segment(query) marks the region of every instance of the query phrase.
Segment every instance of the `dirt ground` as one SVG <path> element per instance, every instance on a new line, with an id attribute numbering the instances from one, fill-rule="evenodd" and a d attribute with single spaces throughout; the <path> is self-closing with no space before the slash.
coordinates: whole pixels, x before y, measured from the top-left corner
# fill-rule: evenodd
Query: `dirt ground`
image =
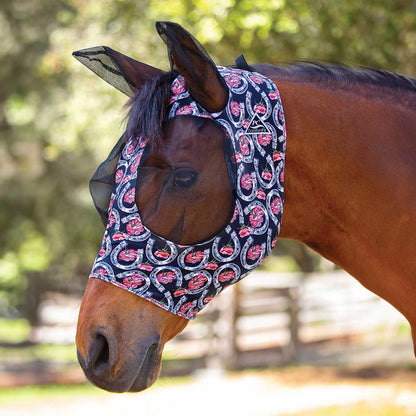
<path id="1" fill-rule="evenodd" d="M 15 416 L 56 416 L 91 415 L 110 416 L 128 414 L 151 416 L 166 414 L 171 416 L 193 414 L 201 416 L 226 415 L 253 416 L 314 415 L 372 415 L 407 416 L 416 415 L 416 370 L 396 370 L 373 368 L 352 369 L 328 367 L 291 367 L 282 369 L 247 371 L 237 374 L 203 371 L 197 374 L 188 381 L 161 380 L 157 385 L 144 392 L 136 394 L 119 394 L 101 393 L 77 398 L 55 397 L 11 404 L 0 408 L 0 415 Z M 366 409 L 361 413 L 341 409 L 357 409 Z M 328 409 L 321 413 L 316 409 Z"/>

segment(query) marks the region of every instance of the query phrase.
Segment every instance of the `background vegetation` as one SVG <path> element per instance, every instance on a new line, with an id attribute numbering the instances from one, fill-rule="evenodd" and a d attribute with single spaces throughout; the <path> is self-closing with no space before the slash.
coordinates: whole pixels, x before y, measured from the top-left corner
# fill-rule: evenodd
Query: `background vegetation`
<path id="1" fill-rule="evenodd" d="M 416 77 L 416 2 L 412 0 L 338 0 L 148 0 L 0 0 L 0 175 L 0 316 L 25 316 L 34 323 L 39 300 L 44 290 L 59 290 L 65 292 L 82 292 L 103 231 L 88 194 L 88 179 L 123 131 L 125 97 L 95 77 L 71 57 L 72 50 L 104 44 L 152 65 L 167 69 L 168 64 L 165 48 L 154 29 L 155 20 L 171 20 L 182 24 L 201 41 L 218 64 L 231 64 L 237 55 L 244 53 L 249 63 L 289 61 L 303 59 L 321 59 L 388 69 Z M 295 256 L 300 267 L 306 270 L 315 268 L 318 261 L 299 246 L 280 243 L 280 249 Z"/>

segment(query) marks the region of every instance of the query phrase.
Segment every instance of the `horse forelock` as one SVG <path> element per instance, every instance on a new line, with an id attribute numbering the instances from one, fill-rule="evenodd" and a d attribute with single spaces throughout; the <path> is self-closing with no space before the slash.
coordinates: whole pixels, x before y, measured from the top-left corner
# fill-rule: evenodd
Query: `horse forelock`
<path id="1" fill-rule="evenodd" d="M 127 122 L 126 133 L 127 137 L 144 137 L 148 139 L 153 149 L 159 148 L 163 133 L 164 124 L 167 118 L 170 95 L 170 87 L 174 79 L 178 76 L 178 72 L 174 71 L 170 71 L 163 74 L 146 83 L 129 101 L 127 105 L 130 109 L 127 116 Z"/>

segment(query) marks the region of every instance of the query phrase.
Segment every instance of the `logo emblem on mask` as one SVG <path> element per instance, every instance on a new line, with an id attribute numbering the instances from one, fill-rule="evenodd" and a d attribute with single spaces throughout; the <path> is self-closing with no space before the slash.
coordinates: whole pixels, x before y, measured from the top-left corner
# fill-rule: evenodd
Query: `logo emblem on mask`
<path id="1" fill-rule="evenodd" d="M 254 114 L 245 132 L 245 134 L 269 134 L 271 133 L 270 129 L 266 126 L 259 116 L 258 113 L 254 113 Z"/>

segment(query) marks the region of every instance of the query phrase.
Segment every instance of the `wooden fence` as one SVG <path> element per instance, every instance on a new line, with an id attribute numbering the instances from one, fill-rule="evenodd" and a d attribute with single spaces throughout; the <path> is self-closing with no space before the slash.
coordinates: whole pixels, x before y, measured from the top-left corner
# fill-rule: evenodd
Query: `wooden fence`
<path id="1" fill-rule="evenodd" d="M 364 288 L 345 272 L 338 271 L 325 274 L 314 274 L 306 276 L 299 274 L 279 274 L 256 272 L 232 287 L 228 288 L 201 313 L 196 320 L 191 322 L 182 334 L 166 346 L 167 354 L 172 354 L 178 358 L 183 357 L 201 359 L 205 367 L 234 369 L 249 366 L 297 363 L 302 345 L 365 333 L 382 327 L 393 332 L 397 330 L 398 326 L 406 322 L 403 317 L 388 304 Z"/>

